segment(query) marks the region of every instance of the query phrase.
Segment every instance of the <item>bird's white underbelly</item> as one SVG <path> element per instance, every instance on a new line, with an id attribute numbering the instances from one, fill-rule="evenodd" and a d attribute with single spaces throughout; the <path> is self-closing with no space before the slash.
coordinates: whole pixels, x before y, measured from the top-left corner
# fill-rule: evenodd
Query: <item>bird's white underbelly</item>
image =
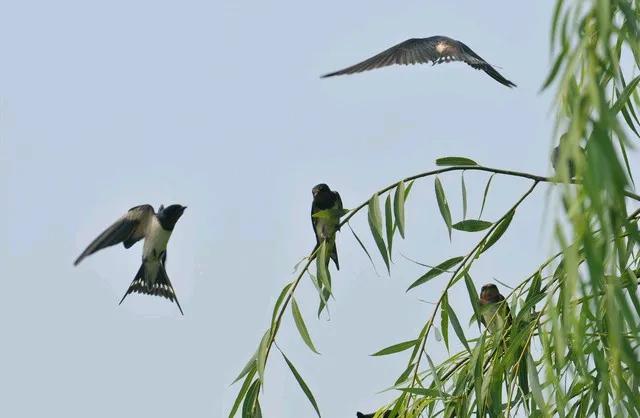
<path id="1" fill-rule="evenodd" d="M 162 228 L 158 220 L 154 218 L 151 223 L 144 242 L 143 251 L 143 260 L 152 261 L 158 260 L 161 258 L 161 254 L 165 251 L 172 231 L 168 231 Z"/>

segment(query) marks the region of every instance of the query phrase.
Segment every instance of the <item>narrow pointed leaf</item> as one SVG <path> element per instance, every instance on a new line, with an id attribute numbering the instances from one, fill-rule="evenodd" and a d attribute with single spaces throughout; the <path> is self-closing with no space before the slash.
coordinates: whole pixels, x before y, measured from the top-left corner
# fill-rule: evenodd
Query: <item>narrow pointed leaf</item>
<path id="1" fill-rule="evenodd" d="M 405 200 L 405 186 L 403 181 L 400 181 L 396 189 L 394 199 L 394 212 L 396 220 L 396 224 L 402 238 L 406 237 L 405 236 L 405 214 L 404 210 Z"/>
<path id="2" fill-rule="evenodd" d="M 257 350 L 250 359 L 236 378 L 232 383 L 232 385 L 239 381 L 240 380 L 245 376 L 251 372 L 251 370 L 256 370 L 256 366 Z"/>
<path id="3" fill-rule="evenodd" d="M 411 387 L 407 388 L 399 388 L 398 390 L 408 393 L 414 394 L 416 395 L 429 397 L 440 398 L 442 397 L 442 395 L 438 390 L 434 389 L 423 388 L 417 387 Z"/>
<path id="4" fill-rule="evenodd" d="M 449 332 L 448 334 L 449 329 L 448 308 L 448 294 L 445 294 L 442 300 L 441 315 L 441 327 L 443 339 L 444 341 L 448 352 L 449 350 Z"/>
<path id="5" fill-rule="evenodd" d="M 320 354 L 315 347 L 312 341 L 307 328 L 305 324 L 301 313 L 298 305 L 295 299 L 296 298 L 292 298 L 292 302 L 291 306 L 292 312 L 296 326 L 303 340 L 312 351 L 317 354 Z"/>
<path id="6" fill-rule="evenodd" d="M 326 241 L 322 241 L 318 250 L 316 261 L 317 273 L 318 279 L 319 281 L 327 291 L 331 292 L 331 285 L 330 274 L 328 269 L 329 253 L 329 245 Z"/>
<path id="7" fill-rule="evenodd" d="M 536 367 L 532 357 L 530 353 L 527 353 L 527 367 L 530 390 L 537 405 L 540 409 L 545 410 L 546 408 L 542 391 Z"/>
<path id="8" fill-rule="evenodd" d="M 631 95 L 637 86 L 640 81 L 640 76 L 636 76 L 624 89 L 619 95 L 618 99 L 613 106 L 611 110 L 615 113 L 619 112 L 625 106 Z"/>
<path id="9" fill-rule="evenodd" d="M 369 201 L 368 208 L 368 220 L 372 234 L 389 273 L 390 271 L 389 259 L 386 246 L 382 234 L 382 227 L 380 210 L 379 205 L 379 197 L 375 193 Z"/>
<path id="10" fill-rule="evenodd" d="M 447 305 L 448 313 L 449 318 L 452 326 L 458 338 L 466 348 L 468 352 L 471 352 L 467 341 L 462 328 L 458 319 L 455 313 L 449 304 Z"/>
<path id="11" fill-rule="evenodd" d="M 464 176 L 464 172 L 463 170 L 461 177 L 461 190 L 462 194 L 463 214 L 463 220 L 465 220 L 467 216 L 467 208 L 468 204 L 467 199 L 467 191 Z"/>
<path id="12" fill-rule="evenodd" d="M 357 241 L 369 259 L 376 273 L 376 275 L 378 274 L 373 260 L 372 257 L 367 249 L 359 237 L 355 232 L 351 226 L 350 223 L 346 223 Z"/>
<path id="13" fill-rule="evenodd" d="M 423 284 L 432 279 L 447 271 L 452 267 L 460 263 L 465 257 L 459 256 L 458 257 L 454 257 L 447 260 L 434 267 L 410 285 L 407 291 L 411 290 L 413 288 Z"/>
<path id="14" fill-rule="evenodd" d="M 260 384 L 260 380 L 255 380 L 248 390 L 244 400 L 242 412 L 242 418 L 254 418 L 254 413 L 258 395 L 259 395 Z"/>
<path id="15" fill-rule="evenodd" d="M 405 189 L 405 193 L 404 197 L 405 203 L 408 199 L 409 195 L 414 183 L 414 180 L 411 180 L 407 185 Z"/>
<path id="16" fill-rule="evenodd" d="M 513 218 L 515 211 L 511 210 L 507 215 L 507 216 L 502 219 L 493 231 L 489 236 L 486 242 L 481 249 L 481 254 L 487 250 L 497 242 L 507 230 Z"/>
<path id="17" fill-rule="evenodd" d="M 319 418 L 321 415 L 317 403 L 311 391 L 308 386 L 303 379 L 294 366 L 289 360 L 283 352 L 282 355 L 285 360 L 296 380 L 312 405 Z"/>
<path id="18" fill-rule="evenodd" d="M 480 213 L 478 217 L 478 219 L 482 217 L 483 211 L 485 206 L 486 200 L 490 187 L 493 178 L 495 174 L 494 172 L 489 178 L 486 185 L 484 190 L 482 203 Z"/>
<path id="19" fill-rule="evenodd" d="M 388 193 L 385 203 L 385 223 L 387 240 L 388 254 L 391 261 L 392 257 L 392 249 L 393 237 L 395 230 L 395 225 L 393 219 L 393 214 L 392 210 L 391 197 Z"/>
<path id="20" fill-rule="evenodd" d="M 443 188 L 441 182 L 437 176 L 435 179 L 435 190 L 438 206 L 442 217 L 446 224 L 448 231 L 450 239 L 451 237 L 451 216 L 449 208 Z"/>
<path id="21" fill-rule="evenodd" d="M 259 376 L 259 380 L 264 383 L 264 372 L 266 361 L 267 352 L 270 340 L 271 334 L 271 328 L 265 332 L 262 338 L 258 349 L 257 362 L 257 368 Z"/>
<path id="22" fill-rule="evenodd" d="M 465 284 L 469 295 L 470 300 L 474 313 L 474 315 L 478 323 L 478 327 L 480 327 L 480 317 L 479 313 L 480 309 L 478 292 L 469 274 L 464 275 L 465 280 Z"/>
<path id="23" fill-rule="evenodd" d="M 288 292 L 288 291 L 292 285 L 292 283 L 288 283 L 282 290 L 274 306 L 274 307 L 272 315 L 272 328 L 274 324 L 275 323 L 279 308 L 281 305 Z"/>
<path id="24" fill-rule="evenodd" d="M 460 231 L 471 232 L 476 232 L 484 230 L 492 226 L 493 224 L 492 222 L 472 219 L 467 219 L 469 220 L 464 220 L 452 225 L 452 228 Z"/>
<path id="25" fill-rule="evenodd" d="M 426 355 L 432 374 L 433 380 L 435 384 L 440 392 L 440 393 L 444 393 L 444 387 L 441 380 L 438 375 L 437 370 L 430 356 L 428 354 Z"/>
<path id="26" fill-rule="evenodd" d="M 436 165 L 441 166 L 477 166 L 478 164 L 474 161 L 468 158 L 464 157 L 444 157 L 436 160 Z"/>
<path id="27" fill-rule="evenodd" d="M 419 340 L 411 340 L 392 345 L 385 348 L 371 355 L 372 356 L 381 356 L 398 353 L 415 347 Z"/>
<path id="28" fill-rule="evenodd" d="M 235 400 L 231 410 L 229 414 L 229 418 L 233 418 L 235 415 L 239 407 L 246 395 L 251 385 L 256 372 L 255 366 L 247 375 L 239 392 Z"/>

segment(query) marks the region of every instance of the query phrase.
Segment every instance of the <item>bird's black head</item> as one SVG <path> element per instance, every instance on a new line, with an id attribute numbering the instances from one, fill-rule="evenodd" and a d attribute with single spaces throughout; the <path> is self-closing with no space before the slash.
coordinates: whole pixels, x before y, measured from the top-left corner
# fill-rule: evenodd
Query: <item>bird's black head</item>
<path id="1" fill-rule="evenodd" d="M 327 184 L 322 183 L 313 187 L 312 192 L 314 198 L 318 196 L 326 194 L 332 192 Z"/>
<path id="2" fill-rule="evenodd" d="M 158 212 L 157 217 L 160 223 L 165 230 L 172 230 L 177 222 L 184 212 L 187 206 L 182 206 L 178 204 L 174 204 L 165 208 L 165 207 L 161 205 Z"/>
<path id="3" fill-rule="evenodd" d="M 496 299 L 499 295 L 500 294 L 498 289 L 496 285 L 491 283 L 482 286 L 480 294 L 480 298 L 483 300 L 488 301 L 492 301 Z"/>

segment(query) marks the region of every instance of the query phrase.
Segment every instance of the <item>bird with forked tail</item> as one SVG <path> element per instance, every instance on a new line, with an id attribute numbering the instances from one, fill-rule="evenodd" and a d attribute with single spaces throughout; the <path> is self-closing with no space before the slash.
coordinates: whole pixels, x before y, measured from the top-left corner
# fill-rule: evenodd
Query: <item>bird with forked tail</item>
<path id="1" fill-rule="evenodd" d="M 151 205 L 143 205 L 132 208 L 96 238 L 74 262 L 76 266 L 86 257 L 102 249 L 121 243 L 128 249 L 144 237 L 142 263 L 130 286 L 120 302 L 120 305 L 130 293 L 146 294 L 164 297 L 176 303 L 181 313 L 183 312 L 165 269 L 167 254 L 166 250 L 168 242 L 176 223 L 182 215 L 186 207 L 177 204 L 166 207 L 160 206 L 157 214 Z"/>
<path id="2" fill-rule="evenodd" d="M 508 87 L 516 87 L 516 84 L 502 76 L 497 70 L 465 44 L 454 39 L 444 36 L 434 36 L 425 38 L 415 38 L 404 41 L 364 61 L 344 69 L 323 75 L 322 78 L 348 74 L 352 74 L 393 65 L 408 65 L 428 63 L 437 64 L 456 61 L 463 62 L 475 69 L 482 70 L 499 83 Z"/>

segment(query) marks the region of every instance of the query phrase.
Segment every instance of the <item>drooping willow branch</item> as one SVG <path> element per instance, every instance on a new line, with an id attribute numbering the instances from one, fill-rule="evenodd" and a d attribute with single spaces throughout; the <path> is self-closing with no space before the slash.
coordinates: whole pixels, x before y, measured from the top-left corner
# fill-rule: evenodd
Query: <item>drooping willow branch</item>
<path id="1" fill-rule="evenodd" d="M 249 375 L 239 393 L 230 415 L 233 416 L 244 397 L 246 406 L 247 398 L 251 397 L 249 408 L 259 408 L 258 397 L 264 377 L 264 370 L 276 338 L 282 319 L 294 296 L 295 292 L 312 262 L 317 258 L 317 246 L 306 258 L 306 262 L 293 281 L 287 285 L 276 302 L 270 327 L 263 337 L 257 352 L 241 373 L 237 380 Z M 460 171 L 480 171 L 512 177 L 531 179 L 534 183 L 530 188 L 506 214 L 493 224 L 485 236 L 465 258 L 453 275 L 437 304 L 433 315 L 421 333 L 421 345 L 418 359 L 415 366 L 414 383 L 419 369 L 419 365 L 427 338 L 436 314 L 444 296 L 462 269 L 487 240 L 500 224 L 511 213 L 527 198 L 539 183 L 562 184 L 552 177 L 546 177 L 523 172 L 488 167 L 477 165 L 456 165 L 425 172 L 411 176 L 378 190 L 374 195 L 379 195 L 394 189 L 401 182 L 408 182 L 449 172 Z M 293 366 L 285 356 L 286 361 L 314 407 L 318 411 L 317 405 L 310 392 Z M 354 216 L 368 205 L 368 200 L 353 208 L 340 222 L 340 226 L 345 225 Z M 624 191 L 625 196 L 640 202 L 640 196 L 630 191 Z M 257 371 L 259 377 L 252 385 L 251 380 Z M 577 185 L 582 183 L 575 179 L 568 182 Z"/>
<path id="2" fill-rule="evenodd" d="M 437 313 L 450 287 L 457 281 L 462 270 L 469 268 L 468 262 L 482 247 L 490 236 L 500 224 L 503 221 L 513 212 L 517 209 L 520 204 L 531 194 L 539 183 L 536 179 L 531 186 L 519 200 L 497 221 L 493 225 L 484 236 L 466 256 L 453 273 L 449 281 L 445 287 L 433 310 L 433 312 L 425 327 L 418 337 L 422 340 L 420 344 L 414 369 L 412 387 L 417 382 L 421 359 L 424 353 L 426 356 L 425 348 L 429 333 L 432 328 Z M 414 356 L 411 357 L 410 365 L 413 361 Z"/>

